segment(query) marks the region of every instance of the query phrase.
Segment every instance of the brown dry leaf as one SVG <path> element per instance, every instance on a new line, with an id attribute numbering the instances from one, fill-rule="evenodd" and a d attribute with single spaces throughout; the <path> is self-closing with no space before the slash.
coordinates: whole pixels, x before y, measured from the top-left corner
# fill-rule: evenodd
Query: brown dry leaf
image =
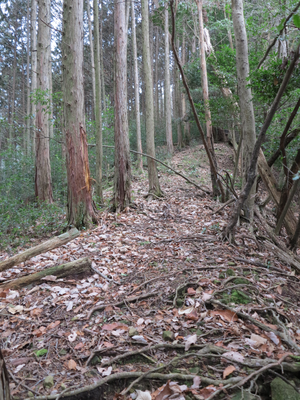
<path id="1" fill-rule="evenodd" d="M 195 295 L 196 293 L 196 291 L 192 288 L 188 288 L 187 291 L 188 294 L 191 295 Z"/>
<path id="2" fill-rule="evenodd" d="M 118 329 L 122 329 L 127 331 L 129 329 L 127 325 L 126 325 L 118 322 L 114 322 L 116 323 L 106 324 L 102 326 L 102 330 L 105 330 L 110 331 Z"/>
<path id="3" fill-rule="evenodd" d="M 59 319 L 58 321 L 55 321 L 49 324 L 47 327 L 48 330 L 56 328 L 60 323 Z"/>
<path id="4" fill-rule="evenodd" d="M 44 310 L 40 308 L 36 308 L 30 311 L 30 313 L 31 317 L 39 317 L 43 311 Z"/>
<path id="5" fill-rule="evenodd" d="M 223 372 L 223 379 L 227 379 L 225 378 L 230 375 L 230 374 L 236 370 L 236 368 L 232 365 L 228 365 L 230 366 L 227 366 Z"/>
<path id="6" fill-rule="evenodd" d="M 172 392 L 169 386 L 169 382 L 166 382 L 168 383 L 164 385 L 159 388 L 154 392 L 152 394 L 152 400 L 161 400 L 165 397 L 163 396 L 168 396 L 172 394 Z"/>
<path id="7" fill-rule="evenodd" d="M 217 389 L 215 386 L 211 385 L 208 386 L 204 388 L 199 391 L 200 395 L 202 395 L 204 399 L 208 399 Z"/>
<path id="8" fill-rule="evenodd" d="M 84 343 L 81 342 L 77 344 L 74 348 L 76 350 L 80 350 L 84 347 Z"/>
<path id="9" fill-rule="evenodd" d="M 193 311 L 185 316 L 186 319 L 196 321 L 199 319 L 198 313 L 197 312 L 195 308 Z"/>
<path id="10" fill-rule="evenodd" d="M 279 294 L 281 295 L 282 293 L 282 287 L 279 285 L 276 289 Z"/>
<path id="11" fill-rule="evenodd" d="M 76 366 L 77 366 L 76 362 L 73 360 L 71 358 L 68 362 L 67 366 L 69 370 L 76 370 Z"/>
<path id="12" fill-rule="evenodd" d="M 236 313 L 230 310 L 226 310 L 228 309 L 224 310 L 215 310 L 211 311 L 211 316 L 215 316 L 215 315 L 219 316 L 224 320 L 228 322 L 234 322 L 238 321 L 238 318 Z"/>
<path id="13" fill-rule="evenodd" d="M 113 346 L 115 345 L 109 342 L 105 341 L 106 342 L 103 342 L 104 347 L 109 348 L 115 347 Z"/>

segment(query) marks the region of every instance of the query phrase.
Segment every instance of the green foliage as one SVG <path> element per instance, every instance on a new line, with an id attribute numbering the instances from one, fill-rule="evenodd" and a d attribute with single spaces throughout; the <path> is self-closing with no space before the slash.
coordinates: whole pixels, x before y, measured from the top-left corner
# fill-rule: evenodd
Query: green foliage
<path id="1" fill-rule="evenodd" d="M 255 99 L 262 103 L 271 104 L 275 97 L 281 84 L 290 63 L 289 61 L 285 66 L 281 60 L 276 58 L 276 55 L 273 55 L 273 57 L 269 59 L 267 65 L 262 67 L 259 69 L 253 69 L 250 76 L 251 83 L 250 85 L 253 90 L 253 92 Z M 288 97 L 295 88 L 300 88 L 300 69 L 298 65 L 295 70 L 292 76 L 288 85 L 285 93 L 285 97 Z"/>

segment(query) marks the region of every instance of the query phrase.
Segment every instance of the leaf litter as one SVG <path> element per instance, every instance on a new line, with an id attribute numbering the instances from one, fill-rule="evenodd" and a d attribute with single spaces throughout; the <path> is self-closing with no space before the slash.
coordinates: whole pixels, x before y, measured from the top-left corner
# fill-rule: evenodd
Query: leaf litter
<path id="1" fill-rule="evenodd" d="M 250 368 L 255 371 L 276 364 L 281 372 L 282 363 L 294 363 L 290 356 L 299 354 L 300 348 L 299 308 L 300 304 L 299 279 L 286 264 L 279 260 L 263 246 L 263 239 L 258 243 L 260 225 L 257 226 L 257 239 L 253 240 L 244 224 L 237 229 L 237 242 L 235 246 L 221 240 L 221 232 L 230 215 L 230 207 L 224 208 L 220 213 L 214 214 L 220 205 L 175 175 L 160 170 L 161 183 L 166 196 L 162 199 L 145 200 L 147 181 L 144 176 L 133 182 L 134 207 L 121 214 L 102 213 L 99 225 L 66 244 L 1 273 L 1 282 L 87 256 L 92 262 L 92 272 L 83 276 L 74 275 L 61 279 L 51 276 L 44 278 L 42 284 L 17 290 L 0 289 L 1 346 L 7 366 L 13 378 L 10 384 L 12 396 L 24 399 L 33 397 L 55 399 L 62 391 L 67 396 L 83 393 L 85 388 L 96 388 L 109 381 L 111 389 L 106 398 L 117 399 L 171 399 L 182 400 L 189 396 L 199 399 L 206 399 L 224 393 L 244 382 Z M 203 151 L 202 146 L 178 153 L 172 160 L 173 167 L 187 174 L 190 159 Z M 198 180 L 208 182 L 209 176 L 208 170 L 198 170 Z M 230 150 L 224 145 L 215 145 L 220 155 Z M 53 376 L 53 383 L 45 384 L 45 378 Z M 135 381 L 128 391 L 128 378 Z M 8 254 L 0 254 L 0 259 L 4 259 Z"/>

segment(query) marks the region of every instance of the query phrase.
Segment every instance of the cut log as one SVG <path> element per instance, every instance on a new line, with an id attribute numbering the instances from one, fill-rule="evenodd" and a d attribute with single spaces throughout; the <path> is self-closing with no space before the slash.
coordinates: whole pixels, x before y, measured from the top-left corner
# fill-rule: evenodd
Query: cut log
<path id="1" fill-rule="evenodd" d="M 0 348 L 0 400 L 9 400 L 11 399 L 10 395 L 9 382 L 9 377 L 8 372 L 6 368 L 5 362 Z"/>
<path id="2" fill-rule="evenodd" d="M 0 272 L 4 271 L 29 259 L 33 257 L 61 246 L 65 244 L 79 236 L 80 232 L 75 228 L 74 228 L 69 231 L 63 234 L 53 238 L 39 245 L 25 251 L 12 257 L 7 259 L 0 262 Z"/>
<path id="3" fill-rule="evenodd" d="M 11 281 L 0 284 L 0 290 L 5 289 L 17 289 L 30 285 L 28 284 L 36 283 L 40 282 L 42 278 L 51 275 L 61 278 L 65 277 L 71 274 L 79 274 L 85 272 L 92 272 L 90 259 L 86 257 L 87 258 L 82 258 L 75 261 L 64 264 L 58 266 L 54 266 L 38 272 L 28 275 L 22 277 Z"/>

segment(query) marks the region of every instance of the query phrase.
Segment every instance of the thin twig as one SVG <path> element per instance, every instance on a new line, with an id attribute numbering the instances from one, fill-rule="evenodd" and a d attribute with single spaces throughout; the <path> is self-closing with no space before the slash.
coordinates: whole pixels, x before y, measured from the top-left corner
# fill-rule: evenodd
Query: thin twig
<path id="1" fill-rule="evenodd" d="M 289 355 L 290 354 L 286 354 L 282 357 L 281 357 L 279 361 L 274 363 L 269 364 L 263 367 L 256 371 L 255 371 L 248 376 L 244 378 L 241 382 L 239 382 L 231 387 L 231 389 L 242 386 L 254 377 L 261 374 L 263 372 L 274 367 L 281 365 L 281 364 Z"/>
<path id="2" fill-rule="evenodd" d="M 89 313 L 87 317 L 87 319 L 90 319 L 92 315 L 95 311 L 99 311 L 104 309 L 109 306 L 113 307 L 117 307 L 124 304 L 124 300 L 116 303 L 112 303 L 100 305 L 93 308 Z M 132 302 L 144 299 L 151 297 L 156 296 L 160 293 L 157 292 L 150 292 L 152 293 L 147 293 L 143 295 L 134 297 L 132 298 L 126 298 L 125 301 L 130 302 Z"/>

